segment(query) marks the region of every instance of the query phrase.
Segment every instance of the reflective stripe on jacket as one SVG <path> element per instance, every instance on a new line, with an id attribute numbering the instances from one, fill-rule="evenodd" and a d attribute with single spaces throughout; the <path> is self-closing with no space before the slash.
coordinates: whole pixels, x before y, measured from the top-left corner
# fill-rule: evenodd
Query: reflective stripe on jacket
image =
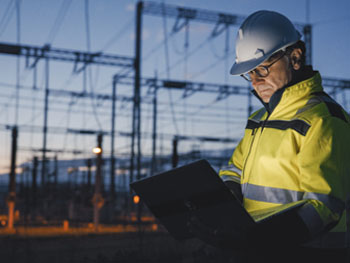
<path id="1" fill-rule="evenodd" d="M 219 172 L 223 180 L 232 180 L 240 182 L 244 199 L 243 204 L 248 212 L 253 212 L 260 209 L 268 208 L 301 200 L 308 200 L 306 204 L 300 209 L 299 214 L 307 225 L 311 233 L 316 236 L 327 231 L 311 244 L 317 247 L 349 247 L 349 236 L 346 236 L 346 220 L 346 205 L 349 210 L 350 170 L 350 130 L 349 117 L 343 109 L 323 91 L 320 74 L 316 73 L 313 77 L 286 88 L 283 92 L 279 101 L 270 114 L 265 108 L 258 110 L 249 117 L 244 136 L 236 148 L 227 166 Z"/>

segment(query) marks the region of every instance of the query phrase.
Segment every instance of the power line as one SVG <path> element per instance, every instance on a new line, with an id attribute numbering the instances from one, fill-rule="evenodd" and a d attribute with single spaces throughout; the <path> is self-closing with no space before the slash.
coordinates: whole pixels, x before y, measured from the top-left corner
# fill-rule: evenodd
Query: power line
<path id="1" fill-rule="evenodd" d="M 177 44 L 177 41 L 175 37 L 173 39 L 172 37 L 171 45 L 172 43 L 172 48 L 177 55 L 183 55 L 185 54 L 185 50 L 180 50 Z M 179 33 L 178 31 L 177 33 Z"/>
<path id="2" fill-rule="evenodd" d="M 208 42 L 210 43 L 211 51 L 215 58 L 220 59 L 224 59 L 226 55 L 225 50 L 222 55 L 219 55 L 216 49 L 215 45 L 213 41 L 213 38 L 210 38 Z"/>
<path id="3" fill-rule="evenodd" d="M 38 116 L 36 116 L 40 114 L 35 115 L 36 107 L 36 96 L 32 96 L 32 120 L 31 118 L 30 123 L 33 123 Z M 30 145 L 33 146 L 33 133 L 31 133 L 30 138 Z M 36 78 L 34 80 L 34 85 L 33 85 L 35 88 L 36 84 Z M 35 73 L 37 69 L 36 67 L 32 70 L 34 70 Z M 42 112 L 39 113 L 42 114 Z M 35 75 L 36 76 L 36 72 Z"/>
<path id="4" fill-rule="evenodd" d="M 18 56 L 16 62 L 16 100 L 15 105 L 16 103 L 15 114 L 15 120 L 14 122 L 16 126 L 18 122 L 19 111 L 20 87 L 19 89 L 20 85 L 20 56 Z M 17 44 L 20 45 L 21 39 L 21 22 L 20 18 L 21 18 L 20 8 L 20 4 L 21 0 L 17 0 L 16 3 L 16 26 L 17 32 L 16 36 L 17 40 Z"/>
<path id="5" fill-rule="evenodd" d="M 218 59 L 212 63 L 198 72 L 192 75 L 191 79 L 193 80 L 194 79 L 200 76 L 205 73 L 214 68 L 221 62 L 222 62 L 223 59 Z M 235 52 L 230 52 L 229 55 L 233 55 L 234 53 Z"/>
<path id="6" fill-rule="evenodd" d="M 168 34 L 166 38 L 164 37 L 162 41 L 150 50 L 147 54 L 142 57 L 142 60 L 145 61 L 149 58 L 164 45 L 165 45 L 166 42 L 174 36 L 176 32 L 173 32 L 173 31 Z"/>
<path id="7" fill-rule="evenodd" d="M 194 48 L 189 52 L 188 53 L 186 59 L 190 58 L 192 56 L 202 49 L 203 47 L 207 45 L 208 41 L 210 41 L 211 37 L 210 35 L 209 37 L 204 40 L 204 41 L 200 43 Z M 170 70 L 172 70 L 183 63 L 185 59 L 186 58 L 182 57 L 176 61 L 170 66 Z M 166 72 L 164 71 L 163 71 L 159 74 L 162 75 Z"/>
<path id="8" fill-rule="evenodd" d="M 70 6 L 73 1 L 69 0 L 63 0 L 60 8 L 57 15 L 52 28 L 51 29 L 47 38 L 46 44 L 47 43 L 51 44 L 59 31 L 59 30 L 63 23 L 65 17 L 68 11 Z"/>
<path id="9" fill-rule="evenodd" d="M 8 112 L 9 106 L 11 102 L 15 97 L 15 93 L 10 97 L 9 98 L 9 99 L 4 105 L 2 109 L 0 109 L 0 116 L 4 114 L 6 112 Z"/>
<path id="10" fill-rule="evenodd" d="M 211 103 L 204 105 L 189 104 L 186 106 L 194 109 L 189 113 L 187 113 L 191 116 L 198 114 L 198 109 L 208 109 L 209 106 L 215 104 L 213 103 L 217 102 L 216 100 Z M 57 105 L 63 107 L 54 107 L 54 106 L 51 100 L 50 102 L 51 106 L 51 111 L 54 112 L 66 112 L 66 106 L 62 104 L 66 102 L 62 101 L 61 102 L 57 101 Z M 212 111 L 216 110 L 218 111 L 225 110 L 225 107 L 221 107 L 217 106 L 215 107 L 211 107 L 211 112 L 212 113 L 206 113 L 206 116 L 211 117 L 209 116 L 217 117 L 221 116 L 221 114 L 217 114 L 212 112 Z M 82 110 L 75 110 L 69 109 L 69 112 L 78 114 L 83 113 L 92 114 L 92 112 L 88 111 L 84 111 L 84 107 Z M 32 117 L 28 122 L 28 124 L 34 122 L 36 118 L 43 114 L 40 111 L 39 113 Z M 21 108 L 26 109 L 31 109 L 33 112 L 33 106 L 29 104 L 21 104 Z M 240 108 L 230 108 L 231 111 L 243 111 L 246 109 Z M 125 117 L 129 117 L 130 115 L 119 112 L 118 115 L 119 116 Z M 2 103 L 0 101 L 0 105 L 4 105 L 4 107 L 10 108 L 8 102 Z M 169 105 L 166 101 L 162 103 L 158 103 L 165 107 Z M 102 111 L 101 115 L 107 115 L 111 112 L 107 111 Z M 71 107 L 75 104 L 67 102 L 66 103 L 68 107 Z M 173 105 L 182 107 L 182 104 L 178 103 Z M 0 94 L 1 98 L 6 98 L 6 95 Z M 165 109 L 161 111 L 163 115 L 164 114 L 166 113 Z M 176 114 L 180 114 L 183 110 L 179 110 Z M 27 98 L 28 101 L 33 99 Z M 36 108 L 34 112 L 38 111 Z"/>
<path id="11" fill-rule="evenodd" d="M 86 28 L 85 26 L 86 32 L 86 37 L 87 49 L 90 54 L 91 48 L 90 29 L 89 7 L 89 0 L 85 0 L 85 22 Z M 102 126 L 98 117 L 97 111 L 95 103 L 93 99 L 93 97 L 91 97 L 91 104 L 93 111 L 94 114 L 93 114 L 97 124 L 100 130 L 101 129 L 102 131 Z M 88 67 L 87 70 L 88 70 L 88 74 L 90 86 L 90 91 L 93 95 L 94 93 L 94 89 L 92 81 L 92 76 L 91 67 Z"/>
<path id="12" fill-rule="evenodd" d="M 68 130 L 70 122 L 71 111 L 72 105 L 73 104 L 69 104 L 67 111 L 66 125 L 66 129 Z M 69 133 L 65 133 L 65 135 L 63 141 L 63 150 L 65 150 L 67 146 L 68 136 Z"/>
<path id="13" fill-rule="evenodd" d="M 131 19 L 127 21 L 123 27 L 113 36 L 107 42 L 102 48 L 101 51 L 104 51 L 108 49 L 117 41 L 131 28 L 133 20 L 133 18 L 131 18 Z"/>
<path id="14" fill-rule="evenodd" d="M 166 70 L 167 78 L 170 79 L 170 69 L 169 65 L 170 63 L 169 52 L 168 43 L 167 28 L 167 24 L 165 10 L 165 5 L 163 0 L 163 17 L 162 15 L 163 21 L 163 32 L 165 43 L 164 47 L 166 66 Z M 170 89 L 168 89 L 168 93 L 170 104 L 171 111 L 172 115 L 173 123 L 176 133 L 177 134 L 179 134 L 179 131 L 176 118 L 174 109 L 172 93 Z"/>
<path id="15" fill-rule="evenodd" d="M 200 43 L 187 54 L 186 57 L 183 57 L 179 59 L 169 67 L 169 70 L 172 70 L 183 63 L 186 60 L 195 54 L 203 48 L 209 43 L 213 43 L 212 42 L 214 38 L 211 34 L 210 36 Z M 214 50 L 212 49 L 213 54 L 217 57 L 217 60 L 212 64 L 216 64 L 215 65 L 211 65 L 208 67 L 213 66 L 214 68 L 217 64 L 217 62 L 222 61 L 222 60 L 227 58 L 227 55 L 225 51 L 225 54 L 222 56 L 218 56 Z M 206 72 L 207 70 L 206 71 L 197 73 L 195 74 L 201 73 L 198 75 L 200 75 Z M 162 75 L 163 75 L 165 71 L 163 71 L 159 74 Z M 234 52 L 230 53 L 233 54 L 233 53 Z"/>
<path id="16" fill-rule="evenodd" d="M 3 34 L 6 29 L 9 22 L 15 10 L 16 5 L 15 1 L 11 0 L 10 0 L 7 6 L 3 16 L 0 22 L 0 37 Z"/>
<path id="17" fill-rule="evenodd" d="M 82 100 L 83 113 L 82 124 L 84 130 L 86 127 L 87 122 L 86 119 L 85 100 Z M 83 80 L 83 89 L 85 93 L 86 91 L 87 77 L 86 70 L 84 70 L 82 78 Z M 83 140 L 83 145 L 85 148 L 86 143 L 85 139 L 85 135 L 83 138 L 84 142 Z M 70 117 L 70 112 L 68 112 L 68 117 Z M 67 129 L 69 125 L 69 124 L 67 121 Z"/>
<path id="18" fill-rule="evenodd" d="M 74 73 L 78 73 L 82 71 L 87 65 L 94 64 L 109 66 L 129 67 L 132 68 L 134 64 L 134 59 L 129 57 L 124 56 L 120 56 L 105 54 L 98 52 L 93 53 L 87 52 L 83 52 L 76 50 L 61 49 L 53 48 L 47 45 L 43 46 L 38 46 L 20 45 L 4 43 L 0 43 L 0 53 L 21 56 L 25 56 L 29 65 L 29 58 L 35 58 L 35 60 L 31 67 L 34 67 L 37 62 L 41 59 L 47 58 L 52 60 L 72 62 L 74 63 Z M 80 69 L 78 67 L 78 63 L 84 63 L 84 67 Z"/>

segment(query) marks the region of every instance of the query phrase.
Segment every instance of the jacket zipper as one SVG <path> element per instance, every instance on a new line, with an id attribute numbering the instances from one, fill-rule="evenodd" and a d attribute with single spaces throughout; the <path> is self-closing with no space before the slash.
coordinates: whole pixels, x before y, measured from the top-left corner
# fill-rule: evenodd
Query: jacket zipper
<path id="1" fill-rule="evenodd" d="M 266 118 L 263 122 L 261 128 L 261 133 L 262 133 L 267 122 L 269 117 L 270 117 L 271 113 L 268 112 L 268 114 Z"/>

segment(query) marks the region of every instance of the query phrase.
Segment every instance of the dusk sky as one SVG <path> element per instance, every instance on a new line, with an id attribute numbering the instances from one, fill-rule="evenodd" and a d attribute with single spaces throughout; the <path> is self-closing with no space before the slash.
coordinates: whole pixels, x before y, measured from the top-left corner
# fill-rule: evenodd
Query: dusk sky
<path id="1" fill-rule="evenodd" d="M 5 43 L 39 46 L 50 44 L 52 48 L 97 52 L 130 57 L 134 57 L 135 27 L 135 5 L 137 1 L 117 0 L 0 0 L 0 42 Z M 193 21 L 189 25 L 189 37 L 186 43 L 184 28 L 176 34 L 171 33 L 175 19 L 144 15 L 143 19 L 142 76 L 174 79 L 224 84 L 231 84 L 250 87 L 242 78 L 230 76 L 228 70 L 235 58 L 234 43 L 238 27 L 229 27 L 229 49 L 225 51 L 225 33 L 213 39 L 209 37 L 215 25 Z M 312 23 L 312 60 L 314 69 L 319 70 L 322 76 L 349 80 L 350 36 L 350 1 L 346 0 L 298 0 L 294 1 L 262 0 L 196 0 L 180 1 L 170 0 L 163 3 L 198 9 L 215 11 L 245 16 L 262 9 L 277 11 L 287 16 L 294 23 Z M 42 147 L 43 103 L 45 83 L 45 61 L 39 61 L 36 74 L 36 89 L 33 88 L 35 81 L 35 70 L 25 68 L 25 58 L 0 54 L 0 87 L 0 141 L 2 146 L 0 152 L 0 173 L 8 171 L 10 163 L 11 133 L 5 126 L 18 124 L 19 128 L 19 143 L 18 164 L 33 159 L 33 150 Z M 195 94 L 183 100 L 181 92 L 162 89 L 159 93 L 158 146 L 158 153 L 169 153 L 171 149 L 171 136 L 178 135 L 238 138 L 242 135 L 247 115 L 247 98 L 243 96 L 233 96 L 217 101 L 217 94 L 209 93 Z M 68 151 L 58 157 L 63 159 L 76 158 L 85 158 L 92 155 L 91 150 L 96 143 L 96 137 L 65 133 L 65 129 L 88 129 L 110 131 L 111 107 L 110 101 L 71 98 L 66 96 L 50 95 L 48 126 L 57 132 L 48 133 L 48 148 Z M 79 74 L 73 74 L 73 63 L 51 61 L 50 65 L 49 88 L 53 90 L 85 91 L 98 94 L 111 94 L 113 75 L 120 72 L 121 68 L 102 66 L 89 66 L 86 71 Z M 144 155 L 150 154 L 152 125 L 152 96 L 148 95 L 146 86 L 142 91 L 144 103 L 142 105 L 142 132 L 146 132 L 142 147 Z M 130 102 L 117 100 L 117 132 L 131 132 L 132 105 Z M 235 144 L 201 144 L 197 142 L 189 142 L 181 144 L 183 152 L 194 148 L 211 149 L 233 148 Z M 130 138 L 117 135 L 116 152 L 119 156 L 130 153 Z M 133 86 L 119 85 L 116 94 L 131 97 Z M 350 107 L 348 92 L 335 97 L 349 112 Z M 106 147 L 106 155 L 110 150 L 110 138 L 106 137 L 103 142 Z M 83 151 L 81 155 L 77 156 L 67 153 L 74 149 Z M 260 107 L 259 102 L 254 100 L 254 109 Z M 21 86 L 17 100 L 16 85 Z M 171 70 L 167 72 L 166 64 L 170 65 Z M 16 2 L 20 8 L 16 10 Z M 16 100 L 19 106 L 16 110 Z"/>

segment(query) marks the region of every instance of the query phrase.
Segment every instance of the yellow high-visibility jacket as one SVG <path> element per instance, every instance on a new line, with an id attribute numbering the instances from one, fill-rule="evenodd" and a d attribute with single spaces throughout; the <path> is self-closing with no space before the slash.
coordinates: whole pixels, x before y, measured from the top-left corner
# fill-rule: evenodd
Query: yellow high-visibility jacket
<path id="1" fill-rule="evenodd" d="M 257 210 L 270 208 L 303 200 L 307 200 L 306 204 L 299 210 L 299 215 L 307 226 L 310 231 L 316 238 L 308 245 L 318 247 L 349 247 L 349 235 L 346 220 L 349 225 L 350 157 L 350 127 L 348 114 L 332 99 L 323 91 L 321 75 L 316 71 L 312 77 L 279 91 L 274 94 L 270 101 L 271 110 L 263 108 L 255 112 L 249 117 L 244 136 L 236 148 L 227 166 L 222 169 L 219 174 L 224 181 L 232 180 L 241 184 L 244 206 L 250 214 Z M 280 96 L 276 102 L 272 100 L 275 95 Z"/>

